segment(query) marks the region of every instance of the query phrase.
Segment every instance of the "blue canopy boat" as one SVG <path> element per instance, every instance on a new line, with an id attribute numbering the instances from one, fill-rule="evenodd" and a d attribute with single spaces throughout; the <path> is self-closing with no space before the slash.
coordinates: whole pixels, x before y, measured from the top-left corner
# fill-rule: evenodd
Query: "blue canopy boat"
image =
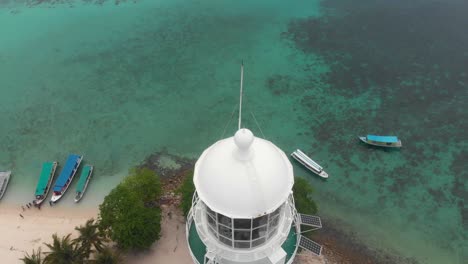
<path id="1" fill-rule="evenodd" d="M 53 190 L 53 194 L 51 199 L 50 204 L 55 203 L 60 199 L 67 190 L 71 183 L 78 169 L 83 157 L 79 155 L 71 154 L 68 158 L 62 170 L 55 183 Z"/>
<path id="2" fill-rule="evenodd" d="M 397 136 L 382 136 L 372 135 L 368 135 L 364 137 L 359 137 L 360 140 L 367 144 L 376 146 L 385 147 L 399 148 L 402 147 L 401 139 L 400 141 Z"/>

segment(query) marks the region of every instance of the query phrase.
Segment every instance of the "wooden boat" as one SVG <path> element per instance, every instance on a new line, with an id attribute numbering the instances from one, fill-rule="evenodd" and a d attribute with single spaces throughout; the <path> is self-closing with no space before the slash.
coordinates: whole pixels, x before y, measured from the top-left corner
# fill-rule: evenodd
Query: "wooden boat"
<path id="1" fill-rule="evenodd" d="M 89 182 L 91 178 L 93 170 L 93 166 L 89 165 L 85 165 L 83 169 L 80 176 L 78 184 L 76 188 L 75 203 L 79 202 L 83 196 L 87 188 Z"/>
<path id="2" fill-rule="evenodd" d="M 366 137 L 362 136 L 358 138 L 365 143 L 370 145 L 383 147 L 398 148 L 402 147 L 401 139 L 400 141 L 397 136 L 383 136 L 371 135 L 367 135 Z"/>
<path id="3" fill-rule="evenodd" d="M 292 153 L 291 154 L 292 157 L 311 171 L 316 174 L 323 178 L 328 178 L 329 176 L 328 175 L 319 164 L 314 161 L 304 153 L 300 150 L 298 149 Z"/>
<path id="4" fill-rule="evenodd" d="M 55 162 L 47 162 L 43 163 L 42 169 L 37 186 L 36 185 L 35 198 L 32 203 L 35 205 L 40 205 L 46 198 L 48 194 L 53 181 L 53 180 L 57 166 L 58 163 L 54 161 Z"/>
<path id="5" fill-rule="evenodd" d="M 79 167 L 83 157 L 79 155 L 71 154 L 68 158 L 63 168 L 54 185 L 52 197 L 49 203 L 51 204 L 55 203 L 62 197 L 69 187 Z"/>
<path id="6" fill-rule="evenodd" d="M 3 172 L 0 172 L 0 199 L 2 198 L 5 192 L 8 185 L 11 174 L 11 171 L 7 171 Z"/>

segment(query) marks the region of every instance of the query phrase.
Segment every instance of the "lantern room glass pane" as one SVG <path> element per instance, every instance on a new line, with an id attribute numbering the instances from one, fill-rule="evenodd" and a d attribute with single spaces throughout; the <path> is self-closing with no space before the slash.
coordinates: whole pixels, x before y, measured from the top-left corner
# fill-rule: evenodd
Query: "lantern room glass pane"
<path id="1" fill-rule="evenodd" d="M 208 213 L 207 216 L 207 221 L 210 226 L 214 228 L 216 228 L 216 223 L 215 219 L 213 219 Z"/>
<path id="2" fill-rule="evenodd" d="M 223 236 L 219 236 L 219 240 L 223 243 L 231 247 L 232 247 L 232 240 L 224 237 Z"/>
<path id="3" fill-rule="evenodd" d="M 232 237 L 232 229 L 228 227 L 224 226 L 220 224 L 218 226 L 218 231 L 220 235 L 230 238 Z"/>
<path id="4" fill-rule="evenodd" d="M 237 229 L 251 229 L 251 224 L 252 220 L 250 219 L 234 219 L 234 228 Z"/>
<path id="5" fill-rule="evenodd" d="M 218 223 L 220 223 L 226 226 L 231 227 L 232 225 L 232 219 L 228 217 L 218 213 L 217 218 L 218 216 Z"/>
<path id="6" fill-rule="evenodd" d="M 263 225 L 267 224 L 268 220 L 268 215 L 266 215 L 253 219 L 253 228 L 256 228 Z"/>
<path id="7" fill-rule="evenodd" d="M 266 236 L 267 227 L 266 226 L 262 226 L 262 227 L 255 229 L 252 230 L 252 239 L 255 239 Z"/>
<path id="8" fill-rule="evenodd" d="M 237 240 L 250 240 L 250 235 L 251 231 L 249 230 L 235 230 L 234 233 L 234 239 Z"/>
<path id="9" fill-rule="evenodd" d="M 213 211 L 207 206 L 205 206 L 206 208 L 206 212 L 210 215 L 215 219 L 216 217 L 216 213 Z"/>

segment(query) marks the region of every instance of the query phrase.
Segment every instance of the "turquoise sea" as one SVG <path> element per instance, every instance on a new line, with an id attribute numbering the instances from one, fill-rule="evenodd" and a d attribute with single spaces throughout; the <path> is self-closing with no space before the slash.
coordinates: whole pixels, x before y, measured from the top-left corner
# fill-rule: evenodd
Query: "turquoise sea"
<path id="1" fill-rule="evenodd" d="M 166 149 L 172 154 L 195 158 L 210 144 L 235 132 L 236 126 L 240 62 L 245 62 L 244 124 L 257 135 L 271 140 L 286 152 L 301 148 L 326 168 L 330 175 L 329 181 L 321 181 L 299 166 L 295 167 L 296 175 L 309 179 L 315 188 L 321 215 L 372 249 L 393 256 L 401 263 L 460 264 L 468 260 L 468 137 L 468 59 L 468 2 L 464 0 L 360 0 L 254 0 L 114 0 L 0 0 L 0 170 L 12 169 L 14 176 L 2 202 L 23 203 L 31 200 L 42 162 L 48 160 L 64 161 L 69 153 L 83 153 L 86 163 L 95 165 L 95 176 L 82 206 L 95 206 L 132 166 L 141 163 L 149 154 Z M 399 135 L 405 146 L 400 150 L 392 151 L 366 147 L 356 137 L 368 133 Z M 74 206 L 70 193 L 58 206 Z"/>

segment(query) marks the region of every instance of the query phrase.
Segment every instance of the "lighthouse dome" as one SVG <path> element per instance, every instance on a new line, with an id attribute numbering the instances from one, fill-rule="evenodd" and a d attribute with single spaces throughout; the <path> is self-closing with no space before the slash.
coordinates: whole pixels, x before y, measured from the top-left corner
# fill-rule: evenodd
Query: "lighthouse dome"
<path id="1" fill-rule="evenodd" d="M 199 197 L 210 209 L 231 218 L 253 218 L 270 213 L 281 206 L 286 201 L 291 193 L 294 179 L 292 166 L 284 152 L 269 141 L 255 137 L 249 129 L 241 129 L 236 132 L 235 136 L 218 141 L 203 152 L 195 165 L 194 178 L 194 183 Z"/>

